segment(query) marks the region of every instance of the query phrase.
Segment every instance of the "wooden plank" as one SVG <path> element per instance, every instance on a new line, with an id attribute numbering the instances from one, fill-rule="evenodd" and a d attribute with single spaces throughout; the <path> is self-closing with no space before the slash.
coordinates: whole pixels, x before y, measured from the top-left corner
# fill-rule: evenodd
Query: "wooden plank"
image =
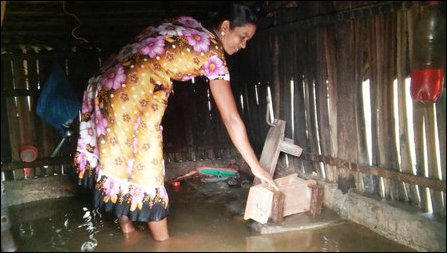
<path id="1" fill-rule="evenodd" d="M 354 49 L 355 53 L 354 72 L 354 82 L 357 87 L 355 91 L 355 99 L 354 103 L 356 104 L 354 108 L 356 126 L 357 144 L 357 163 L 364 164 L 369 164 L 366 133 L 366 126 L 364 109 L 363 100 L 364 102 L 363 93 L 363 86 L 364 68 L 366 59 L 365 58 L 367 48 L 364 46 L 367 40 L 365 22 L 362 20 L 354 20 Z M 364 181 L 365 176 L 361 173 L 356 173 L 356 187 L 359 192 L 365 192 Z"/>
<path id="2" fill-rule="evenodd" d="M 409 139 L 407 117 L 408 119 L 408 113 L 406 108 L 407 100 L 407 90 L 405 81 L 407 65 L 407 59 L 406 55 L 408 48 L 408 25 L 406 13 L 405 11 L 399 11 L 397 14 L 397 25 L 396 23 L 397 31 L 397 74 L 398 96 L 398 103 L 399 117 L 398 121 L 399 125 L 400 147 L 401 163 L 400 167 L 403 173 L 412 174 L 411 153 L 409 142 L 412 140 Z M 401 199 L 411 204 L 419 202 L 415 186 L 404 182 L 402 182 L 405 194 Z"/>
<path id="3" fill-rule="evenodd" d="M 280 151 L 294 156 L 298 157 L 302 154 L 303 150 L 300 146 L 293 144 L 293 140 L 288 138 L 285 138 L 284 140 L 279 143 L 279 147 Z"/>
<path id="4" fill-rule="evenodd" d="M 281 88 L 279 69 L 279 61 L 280 57 L 279 40 L 277 33 L 273 33 L 271 38 L 273 39 L 273 49 L 272 47 L 273 52 L 272 67 L 273 80 L 271 89 L 272 93 L 272 102 L 274 113 L 275 118 L 283 118 L 282 114 L 281 116 L 280 114 L 281 98 L 280 86 Z"/>
<path id="5" fill-rule="evenodd" d="M 290 142 L 294 144 L 296 139 L 297 133 L 296 135 L 297 129 L 301 126 L 296 123 L 301 121 L 296 121 L 296 112 L 298 109 L 296 106 L 296 96 L 297 84 L 298 76 L 297 59 L 296 61 L 297 53 L 297 45 L 299 39 L 296 32 L 288 33 L 290 38 L 290 43 L 288 47 L 289 62 L 288 60 L 290 80 L 293 80 L 293 93 L 291 89 L 289 91 L 288 98 L 289 96 L 291 101 L 293 97 L 293 105 L 290 100 L 291 107 L 293 107 L 293 115 L 291 111 L 289 124 L 292 129 L 289 136 L 291 138 Z M 297 159 L 298 158 L 294 156 L 290 156 L 292 157 L 288 157 L 289 167 L 294 168 L 296 172 L 302 163 L 302 161 Z M 288 141 L 288 138 L 284 139 Z"/>
<path id="6" fill-rule="evenodd" d="M 413 43 L 414 39 L 415 21 L 416 14 L 417 8 L 411 8 L 405 11 L 407 17 L 403 17 L 403 21 L 406 25 L 403 26 L 405 30 L 402 32 L 407 36 L 405 42 L 409 43 L 405 52 L 401 52 L 407 54 L 408 51 L 408 56 L 403 59 L 407 64 L 402 66 L 403 70 L 403 74 L 406 78 L 408 75 L 406 71 L 411 66 L 413 66 L 413 50 L 414 46 Z M 421 202 L 419 189 L 417 185 L 411 185 L 411 191 L 409 195 L 410 197 L 410 204 L 420 207 L 422 205 Z M 407 87 L 403 86 L 399 88 L 403 90 L 399 97 L 406 97 Z M 407 172 L 413 174 L 411 166 L 402 169 Z M 405 120 L 406 121 L 409 113 L 405 108 L 405 112 L 407 113 Z M 411 141 L 407 136 L 408 142 L 414 142 L 413 138 Z M 405 124 L 408 129 L 408 125 L 405 121 Z M 409 99 L 411 103 L 411 98 L 409 98 Z M 411 165 L 411 159 L 410 162 Z"/>
<path id="7" fill-rule="evenodd" d="M 378 153 L 377 151 L 378 147 L 377 126 L 378 128 L 377 121 L 376 113 L 377 107 L 377 101 L 376 97 L 377 89 L 373 88 L 377 86 L 380 79 L 379 76 L 380 76 L 378 63 L 379 61 L 377 51 L 378 37 L 376 25 L 376 20 L 378 17 L 373 16 L 369 21 L 368 19 L 369 35 L 368 54 L 370 66 L 370 73 L 369 77 L 370 83 L 370 92 L 371 114 L 371 137 L 372 143 L 371 158 L 372 164 L 378 164 Z M 378 185 L 379 177 L 373 176 L 364 183 L 367 183 L 366 188 L 367 192 L 374 194 L 379 194 L 379 183 Z"/>
<path id="8" fill-rule="evenodd" d="M 300 159 L 322 162 L 335 166 L 344 167 L 354 171 L 358 171 L 372 176 L 378 176 L 386 178 L 390 178 L 399 181 L 408 183 L 414 185 L 418 185 L 421 187 L 426 187 L 441 191 L 445 190 L 446 186 L 446 182 L 445 181 L 432 178 L 399 172 L 387 168 L 379 167 L 367 166 L 359 164 L 351 163 L 342 159 L 329 157 L 320 155 L 303 152 Z"/>
<path id="9" fill-rule="evenodd" d="M 353 31 L 351 22 L 347 22 L 345 23 L 340 23 L 337 27 L 336 33 L 337 39 L 337 68 L 339 74 L 336 81 L 337 95 L 337 110 L 341 111 L 342 113 L 337 114 L 337 132 L 338 153 L 337 157 L 347 161 L 357 160 L 357 146 L 355 122 L 355 114 L 354 110 L 355 104 L 355 98 L 354 96 L 357 88 L 354 82 L 354 73 L 351 71 L 340 71 L 347 69 L 354 69 L 354 63 L 352 59 L 354 58 Z M 339 168 L 338 179 L 339 187 L 347 190 L 353 186 L 350 182 L 353 177 L 349 171 L 341 168 Z"/>
<path id="10" fill-rule="evenodd" d="M 307 50 L 305 42 L 300 40 L 306 37 L 306 31 L 302 30 L 297 30 L 296 36 L 300 42 L 295 44 L 295 53 L 294 57 L 296 62 L 296 80 L 294 80 L 295 84 L 295 93 L 294 97 L 295 107 L 294 119 L 295 125 L 295 143 L 299 144 L 305 150 L 310 150 L 311 147 L 307 133 L 308 129 L 306 118 L 306 114 L 308 114 L 307 107 L 306 96 L 307 96 L 306 92 L 308 83 L 308 80 L 305 75 L 307 75 L 307 70 L 306 66 L 308 63 L 306 57 L 303 57 L 302 51 L 303 53 Z M 313 163 L 305 160 L 296 160 L 298 165 L 294 165 L 303 173 L 312 173 L 313 169 Z"/>
<path id="11" fill-rule="evenodd" d="M 317 87 L 316 94 L 316 98 L 318 121 L 319 134 L 320 142 L 321 154 L 326 155 L 330 155 L 330 130 L 328 118 L 328 91 L 327 82 L 328 78 L 327 69 L 325 58 L 324 33 L 324 28 L 317 27 L 316 46 L 318 49 L 316 53 L 316 62 L 317 66 L 316 71 L 316 83 Z M 322 173 L 319 178 L 327 179 L 328 167 L 325 163 L 321 163 L 323 167 Z"/>
<path id="12" fill-rule="evenodd" d="M 438 170 L 437 157 L 437 150 L 436 139 L 437 139 L 435 126 L 436 124 L 435 119 L 434 104 L 430 103 L 425 103 L 425 124 L 427 152 L 427 161 L 426 161 L 428 168 L 428 177 L 432 178 L 441 179 L 441 176 Z M 433 213 L 439 215 L 445 215 L 445 208 L 442 193 L 441 191 L 430 189 L 430 193 Z"/>
<path id="13" fill-rule="evenodd" d="M 415 153 L 416 173 L 418 176 L 425 177 L 425 170 L 424 166 L 425 162 L 424 155 L 424 134 L 425 134 L 423 130 L 424 106 L 422 103 L 416 102 L 413 101 L 413 121 Z M 425 211 L 427 211 L 427 198 L 426 189 L 419 187 L 420 208 Z"/>
<path id="14" fill-rule="evenodd" d="M 276 168 L 279 156 L 280 150 L 279 146 L 284 137 L 285 127 L 285 121 L 277 119 L 276 118 L 274 122 L 275 126 L 271 127 L 267 135 L 263 148 L 261 155 L 260 162 L 261 167 L 268 171 L 270 175 L 274 176 L 274 172 Z M 254 184 L 259 184 L 260 180 L 257 178 L 254 179 Z"/>
<path id="15" fill-rule="evenodd" d="M 334 47 L 336 39 L 333 30 L 332 26 L 326 28 L 324 35 L 324 44 L 326 60 L 327 71 L 328 79 L 327 87 L 328 99 L 328 128 L 326 129 L 329 133 L 328 139 L 327 141 L 329 145 L 328 150 L 331 153 L 327 154 L 333 157 L 337 157 L 338 153 L 338 140 L 337 136 L 338 132 L 337 128 L 338 124 L 337 111 L 337 101 L 338 99 L 336 85 L 337 76 L 336 65 L 336 50 Z M 329 165 L 327 168 L 327 180 L 330 182 L 335 182 L 337 177 L 336 176 L 336 167 Z"/>
<path id="16" fill-rule="evenodd" d="M 305 124 L 303 124 L 303 128 L 305 131 L 307 146 L 306 145 L 307 150 L 314 150 L 313 139 L 314 134 L 312 120 L 312 109 L 310 103 L 310 99 L 311 95 L 309 94 L 311 90 L 311 83 L 312 79 L 308 76 L 309 72 L 307 65 L 309 64 L 304 64 L 303 70 L 305 74 L 303 76 L 302 88 L 303 96 L 303 106 L 302 110 L 305 110 L 304 117 L 301 119 L 304 120 Z M 304 166 L 305 173 L 310 174 L 314 171 L 314 163 L 309 163 Z M 306 52 L 307 49 L 306 43 L 304 46 Z"/>
<path id="17" fill-rule="evenodd" d="M 381 151 L 379 159 L 382 166 L 398 171 L 399 167 L 398 155 L 396 146 L 395 125 L 395 120 L 393 115 L 394 111 L 393 100 L 394 102 L 393 93 L 393 82 L 395 78 L 395 68 L 394 59 L 396 58 L 395 53 L 395 41 L 394 37 L 396 36 L 395 27 L 395 18 L 394 13 L 390 13 L 381 19 L 381 29 L 380 33 L 382 38 L 383 44 L 382 49 L 383 61 L 381 65 L 383 73 L 380 87 L 381 91 L 381 104 L 380 108 L 382 111 L 380 112 L 382 119 L 379 124 L 381 133 L 379 142 L 380 146 L 379 150 Z M 397 200 L 399 193 L 398 194 L 399 185 L 393 180 L 384 180 L 385 192 L 386 199 Z"/>
<path id="18" fill-rule="evenodd" d="M 375 101 L 375 106 L 372 110 L 371 118 L 374 118 L 375 126 L 375 133 L 373 133 L 373 139 L 376 138 L 376 145 L 372 152 L 376 154 L 376 164 L 383 167 L 386 163 L 386 155 L 388 152 L 387 145 L 390 140 L 383 135 L 387 132 L 387 120 L 390 118 L 386 118 L 388 112 L 383 100 L 386 100 L 386 93 L 382 90 L 388 86 L 384 84 L 384 64 L 385 43 L 383 34 L 384 26 L 383 17 L 376 17 L 374 20 L 375 45 L 374 52 L 376 56 L 377 63 L 376 68 L 376 81 L 372 86 L 373 94 L 370 98 Z M 378 195 L 384 199 L 387 195 L 387 185 L 380 183 L 378 190 Z M 380 178 L 381 182 L 384 178 Z"/>
<path id="19" fill-rule="evenodd" d="M 318 153 L 320 149 L 319 149 L 317 125 L 316 119 L 318 115 L 316 109 L 316 89 L 315 85 L 316 75 L 316 57 L 317 59 L 316 51 L 318 51 L 316 48 L 316 31 L 313 29 L 307 29 L 306 32 L 306 49 L 304 53 L 306 56 L 308 62 L 305 66 L 306 94 L 306 102 L 307 112 L 306 114 L 307 118 L 308 136 L 310 147 L 311 152 Z M 321 174 L 320 169 L 320 165 L 317 163 L 312 163 L 312 173 Z"/>

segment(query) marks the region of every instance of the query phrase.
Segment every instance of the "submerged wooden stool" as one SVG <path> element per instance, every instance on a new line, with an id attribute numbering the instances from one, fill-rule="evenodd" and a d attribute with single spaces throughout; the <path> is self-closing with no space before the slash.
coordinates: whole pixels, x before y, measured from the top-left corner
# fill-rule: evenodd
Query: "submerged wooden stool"
<path id="1" fill-rule="evenodd" d="M 314 188 L 318 183 L 312 179 L 306 180 L 298 177 L 296 173 L 283 177 L 274 180 L 280 189 L 279 193 L 265 184 L 259 184 L 251 187 L 249 191 L 244 217 L 245 220 L 252 219 L 262 224 L 266 224 L 270 218 L 273 223 L 279 223 L 283 221 L 283 217 L 294 214 L 311 211 L 312 209 L 312 198 L 315 191 Z M 316 213 L 319 211 L 317 210 L 311 213 Z M 316 202 L 313 206 L 317 207 Z"/>

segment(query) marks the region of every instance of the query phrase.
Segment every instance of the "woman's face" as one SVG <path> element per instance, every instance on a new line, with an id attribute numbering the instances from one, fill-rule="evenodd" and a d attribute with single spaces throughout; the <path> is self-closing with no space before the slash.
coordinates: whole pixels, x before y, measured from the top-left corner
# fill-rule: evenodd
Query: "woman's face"
<path id="1" fill-rule="evenodd" d="M 222 43 L 224 49 L 227 54 L 231 55 L 235 53 L 239 50 L 245 48 L 248 41 L 252 38 L 256 31 L 256 25 L 248 23 L 243 26 L 237 27 L 230 29 L 229 25 L 229 21 L 224 21 L 221 26 L 220 32 L 218 35 Z"/>

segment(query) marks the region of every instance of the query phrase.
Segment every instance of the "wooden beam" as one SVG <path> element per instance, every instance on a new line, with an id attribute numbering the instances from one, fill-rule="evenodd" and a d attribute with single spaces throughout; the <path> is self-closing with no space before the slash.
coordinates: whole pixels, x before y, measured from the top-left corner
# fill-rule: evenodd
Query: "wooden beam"
<path id="1" fill-rule="evenodd" d="M 439 191 L 446 191 L 446 181 L 433 178 L 428 178 L 405 173 L 400 172 L 389 169 L 357 164 L 340 159 L 304 152 L 303 152 L 300 157 L 305 160 L 308 160 L 314 162 L 323 162 L 327 164 L 348 169 L 353 171 L 382 177 L 392 179 L 399 181 L 408 183 L 413 185 L 417 185 L 421 187 L 427 187 Z"/>
<path id="2" fill-rule="evenodd" d="M 279 147 L 280 151 L 291 155 L 299 157 L 301 154 L 303 150 L 301 147 L 293 143 L 294 142 L 292 139 L 288 138 L 284 138 L 284 141 L 280 142 Z"/>

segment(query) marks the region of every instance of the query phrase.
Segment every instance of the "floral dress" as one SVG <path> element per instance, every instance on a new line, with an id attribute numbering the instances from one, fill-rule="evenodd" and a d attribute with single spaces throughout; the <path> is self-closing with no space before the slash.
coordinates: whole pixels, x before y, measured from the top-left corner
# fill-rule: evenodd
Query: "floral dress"
<path id="1" fill-rule="evenodd" d="M 74 159 L 80 184 L 94 189 L 94 204 L 97 208 L 101 207 L 117 216 L 127 215 L 132 221 L 159 221 L 169 214 L 169 200 L 164 184 L 165 169 L 163 157 L 162 132 L 161 120 L 166 109 L 173 84 L 172 80 L 186 81 L 196 76 L 205 76 L 211 79 L 230 79 L 223 48 L 217 37 L 206 29 L 197 21 L 190 17 L 178 17 L 146 28 L 130 43 L 123 47 L 118 54 L 102 66 L 97 76 L 91 77 L 84 93 L 78 143 Z"/>

